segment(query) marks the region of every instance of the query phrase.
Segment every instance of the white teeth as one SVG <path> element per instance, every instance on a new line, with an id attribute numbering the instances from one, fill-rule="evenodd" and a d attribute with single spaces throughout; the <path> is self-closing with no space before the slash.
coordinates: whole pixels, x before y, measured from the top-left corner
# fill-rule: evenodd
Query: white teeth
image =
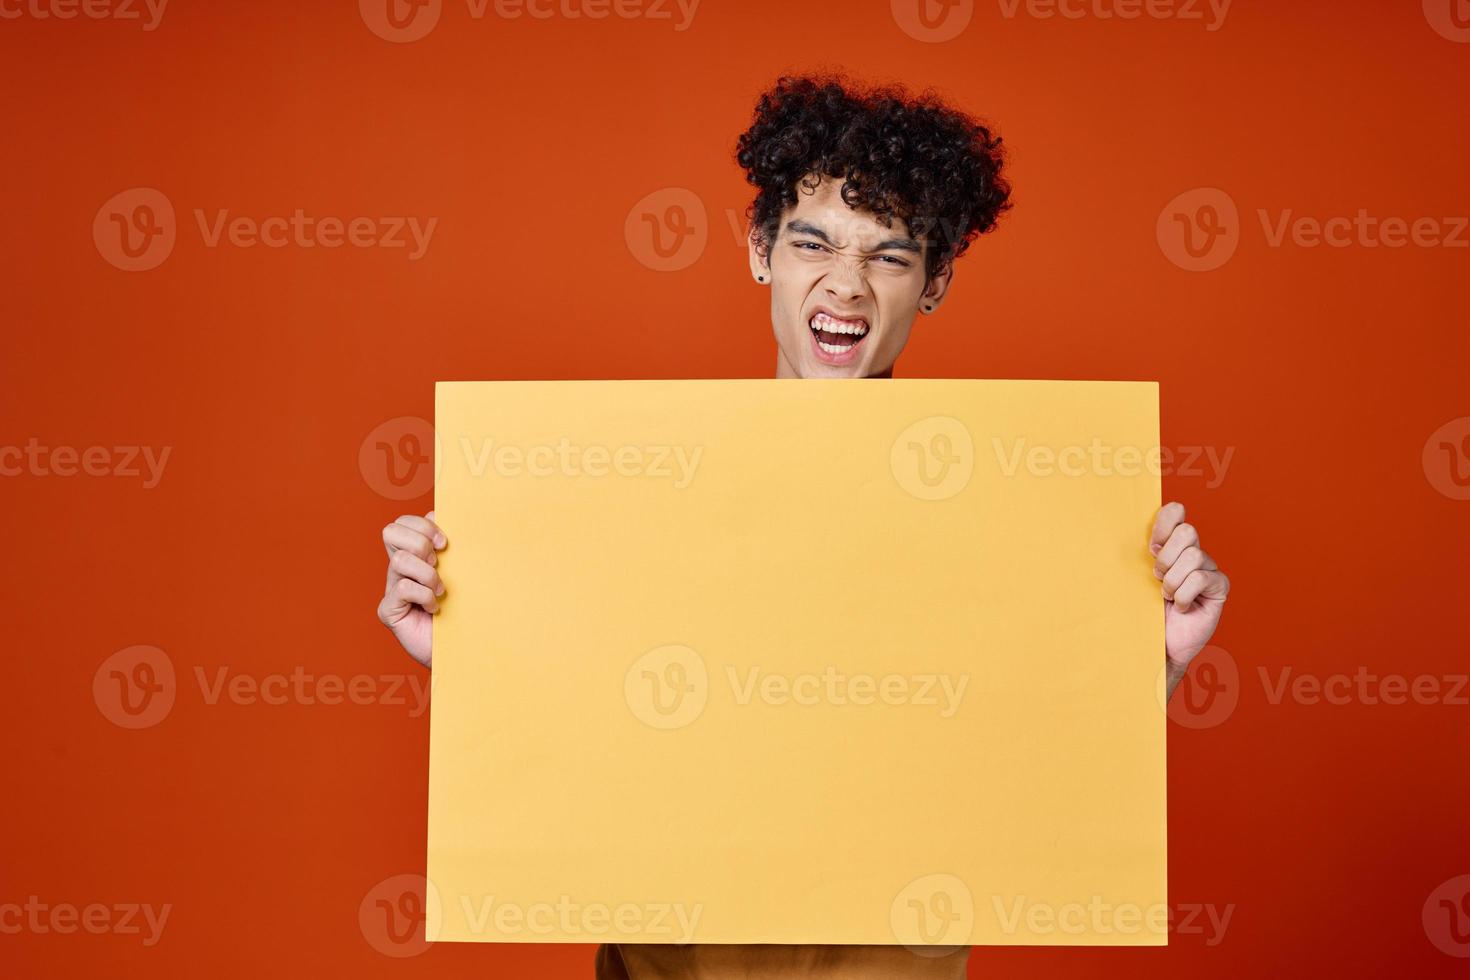
<path id="1" fill-rule="evenodd" d="M 858 321 L 852 321 L 838 320 L 823 312 L 819 312 L 811 320 L 811 327 L 830 333 L 851 335 L 861 338 L 868 332 L 868 324 Z"/>
<path id="2" fill-rule="evenodd" d="M 840 354 L 851 350 L 851 345 L 845 346 L 831 345 L 819 340 L 817 342 L 819 347 L 829 354 Z"/>

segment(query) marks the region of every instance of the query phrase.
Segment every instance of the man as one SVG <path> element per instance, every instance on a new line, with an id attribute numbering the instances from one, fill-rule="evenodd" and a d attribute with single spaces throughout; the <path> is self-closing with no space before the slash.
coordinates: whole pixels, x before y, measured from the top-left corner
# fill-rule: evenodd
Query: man
<path id="1" fill-rule="evenodd" d="M 952 286 L 954 260 L 1009 207 L 1010 187 L 1004 178 L 1001 140 L 976 120 L 928 95 L 909 97 L 902 89 L 859 90 L 838 79 L 783 78 L 759 99 L 752 125 L 738 140 L 737 159 L 758 192 L 750 210 L 749 266 L 755 282 L 769 288 L 779 378 L 888 378 L 917 318 L 938 311 Z M 626 944 L 599 947 L 596 974 L 605 979 L 803 977 L 964 977 L 968 952 L 964 947 L 947 956 L 920 956 L 900 946 L 687 946 Z M 1176 502 L 1158 511 L 1149 543 L 1165 604 L 1167 681 L 1169 695 L 1217 627 L 1229 586 Z M 445 587 L 435 570 L 437 552 L 448 542 L 429 516 L 403 516 L 382 531 L 390 565 L 378 616 L 415 660 L 431 663 L 431 620 Z"/>

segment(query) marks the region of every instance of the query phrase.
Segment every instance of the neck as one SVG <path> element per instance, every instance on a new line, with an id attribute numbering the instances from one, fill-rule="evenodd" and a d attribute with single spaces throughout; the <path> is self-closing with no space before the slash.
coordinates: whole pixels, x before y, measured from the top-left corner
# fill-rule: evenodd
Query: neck
<path id="1" fill-rule="evenodd" d="M 792 366 L 778 346 L 775 379 L 795 379 L 803 377 Z M 891 366 L 885 370 L 876 374 L 867 376 L 871 378 L 891 378 L 893 374 L 893 368 Z"/>
<path id="2" fill-rule="evenodd" d="M 778 345 L 777 350 L 777 360 L 775 372 L 776 379 L 790 379 L 799 378 L 800 376 L 791 365 L 787 359 L 784 353 Z"/>

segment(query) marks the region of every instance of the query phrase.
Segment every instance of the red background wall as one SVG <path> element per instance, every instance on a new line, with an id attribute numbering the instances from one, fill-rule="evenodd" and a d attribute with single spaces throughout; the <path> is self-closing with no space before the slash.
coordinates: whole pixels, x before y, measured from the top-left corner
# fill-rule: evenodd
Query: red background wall
<path id="1" fill-rule="evenodd" d="M 803 5 L 704 0 L 685 31 L 666 18 L 474 18 L 463 0 L 445 0 L 433 30 L 406 44 L 380 38 L 353 4 L 172 0 L 154 31 L 124 19 L 37 17 L 37 0 L 1 0 L 0 116 L 3 446 L 170 448 L 162 479 L 56 474 L 57 456 L 5 476 L 5 785 L 0 903 L 170 905 L 161 942 L 116 933 L 0 932 L 7 974 L 293 975 L 588 976 L 592 947 L 437 946 L 407 959 L 381 954 L 358 906 L 384 878 L 422 870 L 428 718 L 393 700 L 389 685 L 424 679 L 373 617 L 384 574 L 379 526 L 431 500 L 390 501 L 358 452 L 377 425 L 400 416 L 431 417 L 435 379 L 768 376 L 774 362 L 764 290 L 751 283 L 731 216 L 748 202 L 730 151 L 760 88 L 783 70 L 824 67 L 934 87 L 997 123 L 1011 148 L 1017 208 L 961 262 L 950 304 L 922 326 L 899 367 L 902 376 L 1160 379 L 1166 446 L 1234 451 L 1226 473 L 1169 473 L 1165 495 L 1183 500 L 1235 586 L 1214 655 L 1238 670 L 1224 709 L 1170 726 L 1171 902 L 1231 912 L 1224 935 L 1178 933 L 1167 950 L 977 949 L 970 974 L 1236 977 L 1245 968 L 1445 977 L 1465 965 L 1438 898 L 1466 902 L 1469 708 L 1449 695 L 1467 667 L 1463 560 L 1470 542 L 1470 507 L 1448 464 L 1469 467 L 1465 231 L 1458 247 L 1272 244 L 1259 215 L 1434 218 L 1443 238 L 1470 212 L 1470 130 L 1464 108 L 1470 50 L 1443 2 L 1234 2 L 1219 29 L 1178 17 L 1105 18 L 1101 0 L 1073 19 L 991 2 L 958 5 L 963 31 L 947 42 L 916 39 L 885 2 Z M 427 254 L 412 262 L 403 249 L 207 246 L 193 215 L 287 216 L 300 207 L 310 216 L 438 218 Z M 706 244 L 680 272 L 649 269 L 624 227 L 643 196 L 673 186 L 698 198 Z M 106 201 L 137 186 L 158 190 L 175 209 L 176 246 L 154 269 L 126 272 L 108 260 Z M 114 724 L 103 661 L 140 643 L 162 649 L 175 674 L 168 714 L 136 731 Z M 257 681 L 301 669 L 316 678 L 371 675 L 369 703 L 321 704 L 317 686 L 273 704 L 202 691 L 197 673 Z M 1170 200 L 1195 188 L 1219 188 L 1236 207 L 1211 272 L 1186 271 L 1165 227 L 1209 216 Z M 1370 681 L 1337 704 L 1273 690 L 1289 675 L 1436 677 L 1441 694 L 1388 705 Z"/>

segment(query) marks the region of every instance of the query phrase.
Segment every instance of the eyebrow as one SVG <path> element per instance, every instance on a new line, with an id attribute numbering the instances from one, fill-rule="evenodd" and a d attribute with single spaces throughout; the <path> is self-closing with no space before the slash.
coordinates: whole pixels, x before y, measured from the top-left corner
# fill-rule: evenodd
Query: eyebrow
<path id="1" fill-rule="evenodd" d="M 905 237 L 888 239 L 878 243 L 869 251 L 876 252 L 887 250 L 899 250 L 919 254 L 922 250 L 920 244 L 912 238 Z M 792 219 L 786 226 L 788 231 L 813 236 L 834 247 L 837 247 L 830 237 L 820 228 L 802 219 Z"/>

